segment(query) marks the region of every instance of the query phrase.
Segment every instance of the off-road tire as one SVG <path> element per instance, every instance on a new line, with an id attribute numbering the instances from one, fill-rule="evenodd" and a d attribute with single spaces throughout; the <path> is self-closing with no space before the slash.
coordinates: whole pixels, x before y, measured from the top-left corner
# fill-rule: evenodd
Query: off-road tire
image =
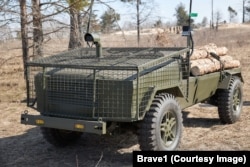
<path id="1" fill-rule="evenodd" d="M 40 128 L 43 136 L 46 140 L 47 141 L 51 144 L 57 147 L 62 147 L 66 146 L 75 142 L 81 137 L 82 133 L 78 132 L 71 131 L 65 130 L 56 129 L 52 128 L 42 127 Z"/>
<path id="2" fill-rule="evenodd" d="M 219 116 L 221 123 L 226 124 L 231 124 L 236 122 L 239 118 L 241 114 L 243 102 L 242 98 L 243 96 L 243 92 L 242 83 L 239 77 L 235 76 L 233 76 L 230 81 L 228 89 L 226 89 L 218 91 L 217 99 L 218 111 Z"/>
<path id="3" fill-rule="evenodd" d="M 167 94 L 162 94 L 155 97 L 149 111 L 146 114 L 143 121 L 140 123 L 138 131 L 138 137 L 141 150 L 154 151 L 161 151 L 159 150 L 166 151 L 175 150 L 179 145 L 181 140 L 183 123 L 182 122 L 182 115 L 181 108 L 176 100 L 173 95 Z"/>

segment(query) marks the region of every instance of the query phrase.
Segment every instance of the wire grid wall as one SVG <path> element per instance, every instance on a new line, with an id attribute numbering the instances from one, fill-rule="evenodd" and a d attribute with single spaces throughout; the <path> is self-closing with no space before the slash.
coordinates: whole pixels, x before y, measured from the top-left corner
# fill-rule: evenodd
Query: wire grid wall
<path id="1" fill-rule="evenodd" d="M 180 71 L 183 73 L 179 73 L 182 75 L 182 79 L 183 79 L 181 84 L 180 85 L 181 90 L 185 98 L 186 97 L 187 99 L 188 95 L 189 80 L 190 72 L 190 62 L 189 55 L 188 57 L 189 52 L 182 52 L 184 53 L 180 54 Z"/>
<path id="2" fill-rule="evenodd" d="M 126 70 L 104 70 L 98 71 L 86 69 L 62 68 L 53 68 L 55 69 L 48 68 L 45 73 L 38 73 L 35 77 L 35 84 L 37 100 L 37 106 L 39 111 L 46 115 L 52 115 L 64 117 L 79 118 L 89 118 L 106 117 L 115 118 L 131 117 L 131 107 L 130 109 L 133 93 L 133 85 L 131 81 L 121 81 L 131 75 L 135 75 L 136 71 Z"/>
<path id="3" fill-rule="evenodd" d="M 27 66 L 27 74 L 26 83 L 27 93 L 26 91 L 27 95 L 27 106 L 33 107 L 37 101 L 35 83 L 35 78 L 34 76 L 38 73 L 42 71 L 42 67 L 31 67 Z"/>
<path id="4" fill-rule="evenodd" d="M 113 49 L 104 50 L 104 58 L 100 59 L 95 56 L 95 49 L 85 50 L 80 49 L 71 51 L 57 55 L 36 60 L 28 63 L 31 72 L 29 78 L 29 91 L 28 93 L 30 98 L 29 103 L 34 103 L 36 97 L 38 110 L 45 115 L 51 115 L 64 117 L 89 119 L 96 118 L 100 118 L 114 120 L 138 119 L 138 112 L 142 113 L 147 110 L 155 90 L 155 86 L 159 88 L 173 85 L 180 81 L 179 67 L 179 63 L 170 57 L 166 59 L 164 52 L 171 54 L 177 50 L 171 49 L 159 49 L 125 48 Z M 161 54 L 159 51 L 163 51 Z"/>
<path id="5" fill-rule="evenodd" d="M 139 110 L 139 116 L 142 117 L 145 113 L 145 112 L 149 110 L 152 101 L 157 90 L 162 90 L 163 93 L 165 89 L 170 89 L 177 86 L 181 88 L 184 95 L 186 95 L 187 91 L 187 81 L 188 83 L 187 77 L 188 73 L 187 72 L 185 59 L 182 59 L 182 58 L 181 54 L 178 58 L 177 56 L 176 59 L 172 57 L 168 57 L 168 59 L 165 59 L 161 62 L 155 62 L 154 66 L 155 68 L 151 72 L 141 76 L 139 80 L 140 85 L 139 90 L 139 103 L 140 101 Z M 174 95 L 178 95 L 178 93 L 176 92 L 172 92 L 176 89 L 172 89 L 174 90 L 170 92 L 166 91 L 173 94 Z"/>

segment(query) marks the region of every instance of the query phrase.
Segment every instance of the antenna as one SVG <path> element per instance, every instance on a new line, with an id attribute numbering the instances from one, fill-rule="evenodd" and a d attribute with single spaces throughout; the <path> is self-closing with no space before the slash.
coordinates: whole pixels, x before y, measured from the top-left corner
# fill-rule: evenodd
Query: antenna
<path id="1" fill-rule="evenodd" d="M 191 28 L 191 20 L 192 6 L 192 0 L 190 0 L 190 4 L 189 13 L 189 25 Z"/>
<path id="2" fill-rule="evenodd" d="M 192 0 L 190 0 L 189 16 L 189 29 L 190 33 L 188 39 L 188 46 L 191 50 L 190 57 L 192 55 L 194 48 L 194 42 L 192 36 L 191 27 L 191 23 L 192 9 Z"/>

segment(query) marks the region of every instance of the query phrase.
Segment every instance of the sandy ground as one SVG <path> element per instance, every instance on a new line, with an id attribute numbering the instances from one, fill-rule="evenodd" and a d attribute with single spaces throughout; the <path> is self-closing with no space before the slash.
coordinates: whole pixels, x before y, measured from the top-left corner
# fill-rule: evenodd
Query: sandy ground
<path id="1" fill-rule="evenodd" d="M 0 165 L 2 167 L 31 167 L 35 166 L 40 167 L 65 167 L 102 166 L 106 167 L 111 166 L 132 166 L 132 154 L 133 150 L 140 150 L 136 135 L 129 131 L 125 133 L 114 136 L 100 136 L 89 134 L 84 134 L 81 139 L 73 145 L 68 146 L 64 148 L 57 148 L 47 143 L 43 138 L 38 127 L 20 124 L 20 114 L 24 111 L 28 109 L 30 113 L 36 114 L 36 112 L 26 107 L 25 100 L 25 84 L 22 75 L 22 65 L 20 55 L 20 50 L 14 50 L 10 49 L 0 53 L 1 57 L 0 62 L 0 92 Z M 183 111 L 184 127 L 182 142 L 179 150 L 250 150 L 250 96 L 248 92 L 250 91 L 250 74 L 248 73 L 250 65 L 250 51 L 249 47 L 250 43 L 250 30 L 241 31 L 242 37 L 232 35 L 231 41 L 226 40 L 231 35 L 226 33 L 221 40 L 221 45 L 226 45 L 230 50 L 231 55 L 241 60 L 244 80 L 244 102 L 243 111 L 240 120 L 234 124 L 230 125 L 222 125 L 219 120 L 216 107 L 202 104 L 198 104 Z M 4 46 L 1 48 L 3 51 Z"/>

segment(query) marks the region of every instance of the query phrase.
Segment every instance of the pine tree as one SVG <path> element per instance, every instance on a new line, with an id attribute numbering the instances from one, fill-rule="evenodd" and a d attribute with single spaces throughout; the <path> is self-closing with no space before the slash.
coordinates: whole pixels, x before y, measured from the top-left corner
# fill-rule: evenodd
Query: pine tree
<path id="1" fill-rule="evenodd" d="M 176 7 L 175 11 L 176 9 L 176 13 L 175 15 L 177 19 L 177 26 L 179 26 L 188 25 L 189 23 L 189 14 L 188 16 L 186 9 L 185 11 L 185 7 L 183 3 L 181 3 Z M 191 23 L 193 23 L 193 19 L 191 19 Z"/>
<path id="2" fill-rule="evenodd" d="M 120 20 L 120 14 L 116 13 L 115 12 L 113 9 L 107 9 L 109 10 L 105 11 L 101 17 L 101 24 L 100 22 L 102 32 L 107 33 L 109 33 L 116 28 L 116 22 Z"/>

